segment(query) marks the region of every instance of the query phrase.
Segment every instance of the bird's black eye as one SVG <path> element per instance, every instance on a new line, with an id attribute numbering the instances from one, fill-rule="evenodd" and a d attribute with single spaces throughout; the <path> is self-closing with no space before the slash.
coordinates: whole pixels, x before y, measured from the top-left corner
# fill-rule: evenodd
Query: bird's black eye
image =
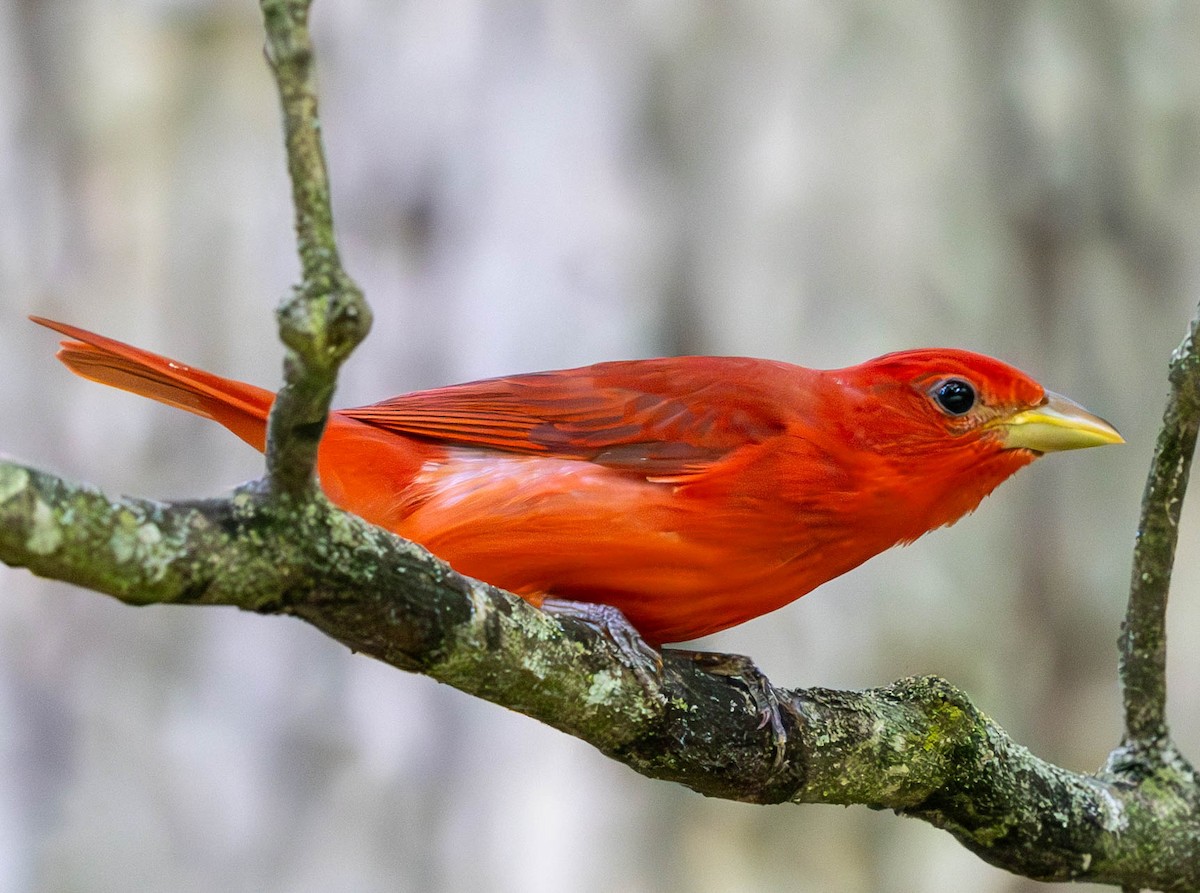
<path id="1" fill-rule="evenodd" d="M 950 415 L 959 416 L 965 414 L 976 404 L 976 392 L 970 383 L 960 379 L 948 379 L 935 387 L 933 395 L 939 406 Z"/>

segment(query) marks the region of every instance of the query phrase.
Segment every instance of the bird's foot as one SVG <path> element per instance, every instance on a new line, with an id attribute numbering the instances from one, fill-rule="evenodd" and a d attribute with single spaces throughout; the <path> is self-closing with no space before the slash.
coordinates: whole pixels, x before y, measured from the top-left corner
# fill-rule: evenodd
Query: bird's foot
<path id="1" fill-rule="evenodd" d="M 614 646 L 621 660 L 634 674 L 648 694 L 661 699 L 662 654 L 646 641 L 630 623 L 619 609 L 611 605 L 551 598 L 545 598 L 541 604 L 541 609 L 557 618 L 575 620 L 603 637 Z"/>
<path id="2" fill-rule="evenodd" d="M 751 700 L 759 715 L 759 729 L 771 726 L 775 754 L 772 768 L 778 770 L 783 765 L 788 737 L 781 713 L 781 704 L 774 687 L 748 656 L 740 655 L 672 649 L 672 653 L 688 657 L 701 669 L 714 675 L 737 679 L 744 685 Z"/>

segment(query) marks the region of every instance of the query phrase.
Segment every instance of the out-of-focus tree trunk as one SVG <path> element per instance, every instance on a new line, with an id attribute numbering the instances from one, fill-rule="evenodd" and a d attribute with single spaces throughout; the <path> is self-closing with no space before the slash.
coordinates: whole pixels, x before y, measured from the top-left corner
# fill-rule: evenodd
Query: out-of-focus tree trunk
<path id="1" fill-rule="evenodd" d="M 678 350 L 756 354 L 831 366 L 909 344 L 955 344 L 1005 356 L 1117 421 L 1132 447 L 1068 463 L 1043 462 L 967 521 L 708 645 L 753 654 L 778 682 L 865 687 L 918 671 L 946 674 L 1034 751 L 1074 769 L 1094 769 L 1118 733 L 1120 712 L 1111 661 L 1143 468 L 1161 403 L 1161 369 L 1196 292 L 1197 84 L 1188 57 L 1200 24 L 1174 6 L 1101 4 L 1075 14 L 1059 4 L 805 4 L 716 15 L 700 7 L 654 4 L 614 8 L 545 2 L 514 15 L 488 3 L 332 4 L 317 11 L 326 128 L 345 256 L 376 308 L 376 333 L 344 372 L 344 403 L 479 375 Z M 921 826 L 853 812 L 750 810 L 644 784 L 558 734 L 358 660 L 304 632 L 242 617 L 127 611 L 0 572 L 0 815 L 0 879 L 33 889 L 87 876 L 95 889 L 322 888 L 333 878 L 360 889 L 727 888 L 1021 890 Z M 19 320 L 29 310 L 65 317 L 268 386 L 278 378 L 267 311 L 295 277 L 275 108 L 255 11 L 240 3 L 44 4 L 0 5 L 0 195 L 0 408 L 6 449 L 120 490 L 169 496 L 210 494 L 258 472 L 258 457 L 201 423 L 67 380 Z M 1174 607 L 1173 703 L 1195 702 L 1196 606 L 1182 598 Z M 1185 751 L 1200 742 L 1196 716 L 1173 717 Z M 1195 563 L 1183 563 L 1178 591 L 1195 589 Z M 989 582 L 987 602 L 963 601 L 981 578 Z"/>

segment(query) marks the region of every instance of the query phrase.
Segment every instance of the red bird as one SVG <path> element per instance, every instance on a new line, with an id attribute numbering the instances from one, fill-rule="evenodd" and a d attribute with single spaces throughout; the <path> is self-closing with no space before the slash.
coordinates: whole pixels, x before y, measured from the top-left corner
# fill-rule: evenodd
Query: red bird
<path id="1" fill-rule="evenodd" d="M 897 543 L 907 543 L 972 511 L 998 484 L 1045 452 L 1123 442 L 1112 426 L 999 360 L 957 349 L 922 349 L 893 353 L 844 369 L 816 370 L 774 361 L 742 358 L 688 357 L 604 363 L 581 368 L 504 377 L 403 395 L 373 405 L 332 411 L 319 453 L 318 472 L 323 490 L 334 503 L 431 550 L 462 572 L 521 595 L 537 606 L 546 598 L 612 605 L 652 644 L 693 639 L 773 611 Z M 69 337 L 58 356 L 72 372 L 216 420 L 259 451 L 263 450 L 273 392 L 214 375 L 63 323 L 32 319 Z"/>

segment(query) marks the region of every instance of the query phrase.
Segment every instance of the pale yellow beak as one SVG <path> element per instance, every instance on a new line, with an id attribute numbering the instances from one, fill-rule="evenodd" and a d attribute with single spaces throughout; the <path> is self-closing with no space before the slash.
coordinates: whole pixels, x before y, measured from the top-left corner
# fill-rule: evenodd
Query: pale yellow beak
<path id="1" fill-rule="evenodd" d="M 1061 451 L 1124 443 L 1122 436 L 1108 423 L 1066 397 L 1047 391 L 1043 404 L 1008 417 L 995 420 L 991 425 L 1002 430 L 1006 448 L 1023 448 L 1040 452 Z"/>

